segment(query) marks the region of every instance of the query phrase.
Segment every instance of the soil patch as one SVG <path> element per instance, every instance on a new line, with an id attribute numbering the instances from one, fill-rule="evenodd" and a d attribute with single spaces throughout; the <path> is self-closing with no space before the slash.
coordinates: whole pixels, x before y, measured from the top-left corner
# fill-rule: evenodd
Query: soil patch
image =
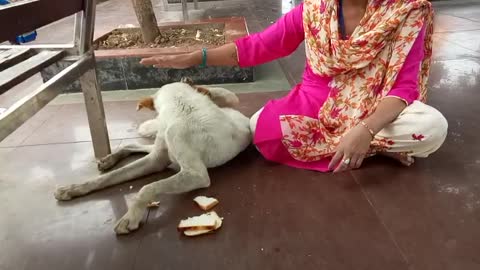
<path id="1" fill-rule="evenodd" d="M 194 25 L 165 28 L 160 28 L 161 35 L 155 39 L 154 43 L 147 44 L 143 41 L 140 29 L 138 28 L 124 28 L 116 29 L 99 39 L 94 45 L 96 49 L 113 49 L 146 48 L 154 48 L 177 47 L 197 45 L 212 45 L 217 46 L 225 44 L 225 40 L 224 25 L 220 24 L 206 24 L 204 25 Z"/>

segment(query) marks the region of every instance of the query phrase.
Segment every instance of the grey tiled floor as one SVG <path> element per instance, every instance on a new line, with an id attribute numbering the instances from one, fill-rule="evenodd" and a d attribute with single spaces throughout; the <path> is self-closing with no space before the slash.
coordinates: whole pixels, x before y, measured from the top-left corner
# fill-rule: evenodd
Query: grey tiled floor
<path id="1" fill-rule="evenodd" d="M 419 160 L 411 168 L 404 168 L 391 161 L 378 158 L 370 159 L 361 170 L 337 175 L 321 174 L 268 163 L 253 149 L 249 149 L 227 165 L 210 172 L 213 184 L 209 189 L 176 196 L 161 196 L 161 207 L 152 210 L 145 217 L 140 231 L 125 237 L 114 237 L 112 225 L 126 210 L 131 197 L 144 184 L 161 178 L 167 174 L 158 174 L 96 193 L 69 203 L 59 204 L 51 195 L 56 185 L 83 181 L 98 174 L 93 156 L 84 107 L 76 96 L 63 97 L 50 104 L 0 144 L 0 197 L 3 211 L 0 217 L 0 270 L 39 269 L 75 270 L 82 269 L 336 269 L 480 270 L 480 181 L 479 105 L 480 101 L 480 4 L 461 5 L 437 7 L 437 30 L 435 38 L 435 59 L 430 82 L 430 103 L 444 113 L 450 124 L 450 133 L 444 146 L 429 159 Z M 112 148 L 134 141 L 149 142 L 138 138 L 135 129 L 140 122 L 153 116 L 148 112 L 135 112 L 135 99 L 151 90 L 142 90 L 137 94 L 114 92 L 105 94 L 105 105 Z M 191 200 L 197 193 L 217 196 L 221 202 L 216 210 L 225 218 L 223 228 L 215 234 L 190 240 L 179 235 L 175 228 L 179 219 L 198 213 Z M 250 0 L 237 7 L 204 10 L 208 16 L 245 15 L 252 31 L 258 31 L 280 16 L 284 1 L 256 1 Z M 262 90 L 287 90 L 286 77 L 292 83 L 299 82 L 304 63 L 302 47 L 295 54 L 275 64 L 277 71 L 266 75 L 267 80 L 283 80 L 279 85 L 264 83 Z M 130 1 L 113 0 L 99 6 L 99 32 L 113 25 L 131 22 L 134 18 L 126 13 Z M 285 92 L 252 93 L 256 85 L 234 85 L 241 94 L 240 110 L 250 116 L 269 99 L 283 96 Z M 63 35 L 61 29 L 55 35 Z"/>

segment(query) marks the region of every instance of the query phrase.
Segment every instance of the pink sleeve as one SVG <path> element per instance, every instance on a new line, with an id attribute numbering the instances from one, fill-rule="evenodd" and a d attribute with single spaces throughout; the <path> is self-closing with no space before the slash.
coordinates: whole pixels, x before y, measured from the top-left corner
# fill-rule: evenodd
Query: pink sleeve
<path id="1" fill-rule="evenodd" d="M 303 4 L 300 4 L 262 32 L 250 35 L 235 41 L 237 48 L 239 67 L 247 67 L 262 64 L 288 55 L 294 52 L 299 45 L 304 39 L 303 18 Z"/>
<path id="2" fill-rule="evenodd" d="M 394 85 L 390 91 L 387 96 L 392 96 L 397 97 L 405 101 L 409 105 L 414 101 L 419 98 L 418 79 L 421 63 L 424 57 L 424 51 L 425 27 L 423 27 L 412 47 L 408 55 L 402 68 L 397 77 L 396 81 Z"/>

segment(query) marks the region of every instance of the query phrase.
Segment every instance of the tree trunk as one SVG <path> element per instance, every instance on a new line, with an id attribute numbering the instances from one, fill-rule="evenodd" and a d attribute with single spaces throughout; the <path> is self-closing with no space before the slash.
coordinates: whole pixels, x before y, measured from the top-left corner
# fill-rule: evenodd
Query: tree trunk
<path id="1" fill-rule="evenodd" d="M 146 43 L 150 43 L 154 42 L 155 38 L 159 36 L 160 32 L 158 27 L 151 0 L 132 0 L 132 1 L 137 18 L 140 25 L 141 30 L 144 42 Z"/>

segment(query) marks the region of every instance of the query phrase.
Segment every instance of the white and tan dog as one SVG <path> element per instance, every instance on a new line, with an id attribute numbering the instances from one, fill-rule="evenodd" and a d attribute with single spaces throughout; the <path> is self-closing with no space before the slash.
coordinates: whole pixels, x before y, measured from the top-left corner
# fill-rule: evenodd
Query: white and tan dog
<path id="1" fill-rule="evenodd" d="M 114 229 L 117 234 L 126 234 L 137 229 L 149 202 L 155 201 L 158 194 L 175 194 L 187 192 L 196 189 L 209 187 L 210 181 L 207 169 L 219 166 L 232 159 L 246 148 L 251 142 L 251 135 L 248 118 L 239 112 L 231 108 L 238 103 L 238 98 L 234 93 L 222 88 L 213 88 L 207 89 L 195 86 L 189 79 L 182 79 L 182 82 L 169 84 L 162 86 L 152 98 L 144 100 L 139 104 L 139 108 L 146 107 L 153 107 L 158 114 L 156 118 L 145 122 L 139 127 L 139 134 L 146 137 L 156 137 L 153 145 L 130 144 L 124 147 L 100 160 L 98 164 L 99 170 L 104 171 L 113 167 L 117 162 L 133 153 L 147 153 L 145 156 L 123 167 L 101 175 L 87 182 L 60 187 L 55 192 L 55 198 L 62 201 L 85 195 L 91 192 L 163 170 L 168 167 L 174 169 L 178 172 L 170 177 L 147 185 L 141 188 L 129 210 L 116 224 Z"/>

